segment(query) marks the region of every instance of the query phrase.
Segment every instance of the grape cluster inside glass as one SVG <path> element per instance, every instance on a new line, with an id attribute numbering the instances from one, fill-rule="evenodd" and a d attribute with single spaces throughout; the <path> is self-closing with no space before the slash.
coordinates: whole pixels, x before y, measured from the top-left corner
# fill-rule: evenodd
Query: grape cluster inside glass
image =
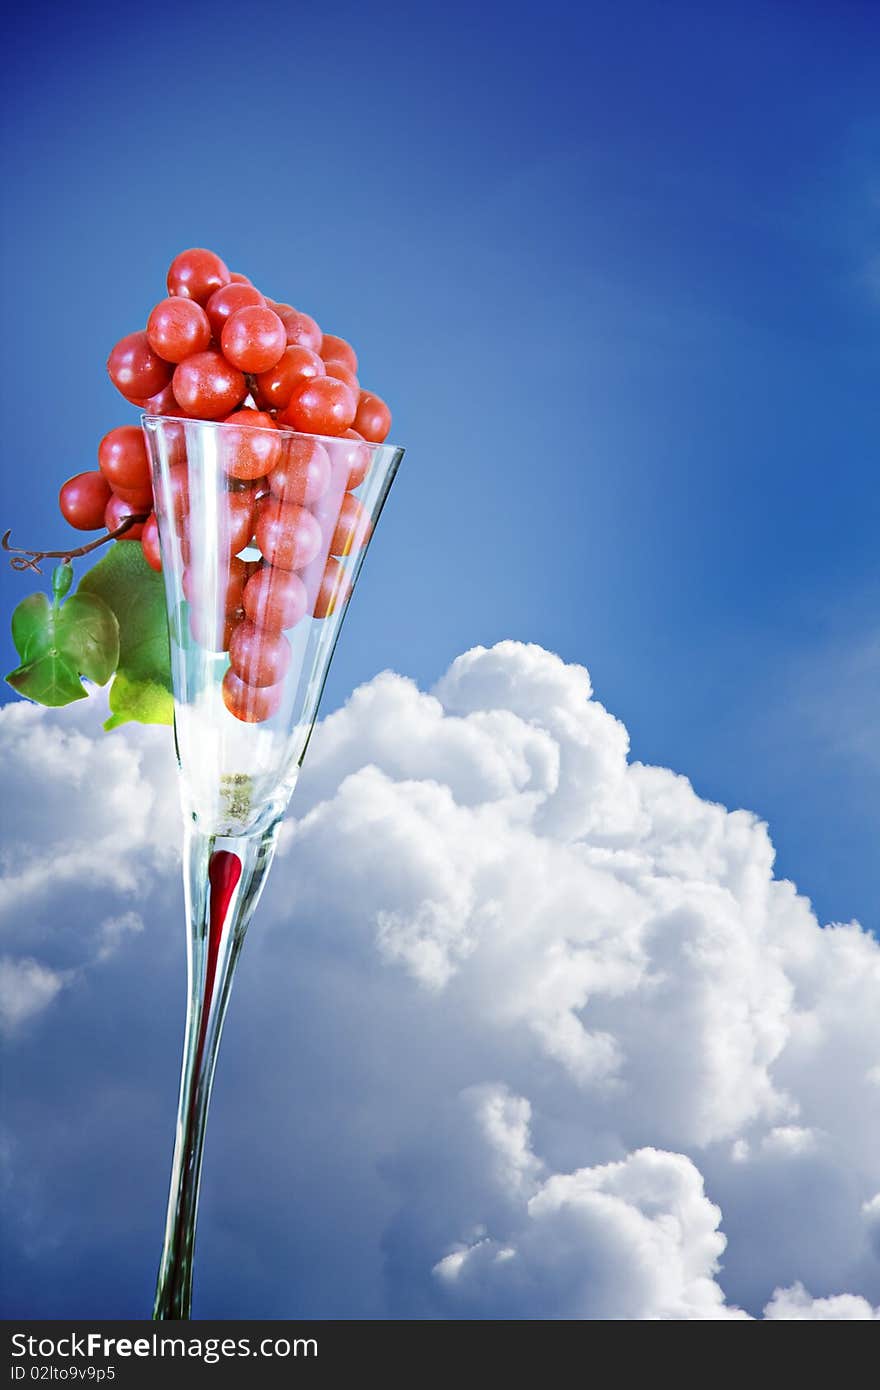
<path id="1" fill-rule="evenodd" d="M 401 456 L 393 446 L 357 442 L 361 454 L 354 472 L 351 439 L 305 436 L 290 431 L 238 429 L 222 424 L 145 415 L 143 423 L 150 450 L 170 622 L 171 659 L 175 693 L 175 742 L 180 769 L 184 814 L 204 832 L 221 836 L 250 834 L 272 824 L 284 811 L 305 753 L 332 653 L 370 535 Z M 272 435 L 276 462 L 319 446 L 323 471 L 318 495 L 307 495 L 289 512 L 263 479 L 240 482 L 232 451 L 242 448 L 242 436 Z M 261 629 L 240 609 L 229 612 L 230 566 L 268 579 L 271 557 L 290 567 L 280 570 L 303 590 L 303 601 L 293 605 L 293 625 L 281 629 L 277 611 L 261 646 Z M 230 662 L 230 644 L 246 677 L 253 668 L 258 682 L 242 718 L 234 713 L 239 680 Z M 292 520 L 306 531 L 306 550 L 293 554 L 282 528 Z M 242 637 L 250 639 L 249 666 L 242 666 Z M 268 529 L 259 525 L 260 507 L 271 512 Z M 259 536 L 274 549 L 270 558 L 260 549 Z M 242 506 L 253 508 L 242 530 Z"/>

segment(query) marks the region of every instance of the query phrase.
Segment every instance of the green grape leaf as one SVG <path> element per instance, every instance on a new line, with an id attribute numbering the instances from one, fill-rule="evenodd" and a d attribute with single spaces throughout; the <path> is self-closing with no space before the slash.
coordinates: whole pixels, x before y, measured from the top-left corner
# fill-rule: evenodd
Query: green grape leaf
<path id="1" fill-rule="evenodd" d="M 108 731 L 128 722 L 138 722 L 148 724 L 171 724 L 173 720 L 173 701 L 171 695 L 164 685 L 140 679 L 133 679 L 119 671 L 110 689 L 109 702 L 111 713 L 103 726 Z"/>
<path id="2" fill-rule="evenodd" d="M 96 596 L 74 596 L 62 606 L 51 604 L 45 594 L 37 593 L 26 597 L 13 612 L 12 635 L 21 660 L 21 665 L 6 678 L 19 693 L 41 704 L 57 707 L 87 696 L 78 677 L 82 674 L 99 684 L 106 684 L 115 670 L 119 652 L 119 632 L 116 618 L 104 602 Z"/>
<path id="3" fill-rule="evenodd" d="M 168 631 L 163 579 L 146 564 L 140 544 L 122 541 L 114 544 L 101 561 L 82 578 L 76 596 L 96 595 L 114 612 L 119 627 L 119 657 L 116 675 L 109 692 L 110 717 L 105 721 L 104 729 L 112 729 L 129 721 L 169 724 L 173 721 L 173 708 Z"/>
<path id="4" fill-rule="evenodd" d="M 18 667 L 6 677 L 7 682 L 22 695 L 45 706 L 58 707 L 82 698 L 87 698 L 87 692 L 80 681 L 76 671 L 57 651 L 48 650 Z"/>
<path id="5" fill-rule="evenodd" d="M 12 635 L 15 646 L 23 664 L 48 651 L 51 645 L 52 627 L 52 607 L 45 593 L 39 592 L 30 595 L 21 601 L 14 610 L 12 617 Z"/>
<path id="6" fill-rule="evenodd" d="M 97 595 L 85 593 L 71 595 L 56 613 L 54 624 L 57 644 L 73 668 L 100 686 L 106 684 L 117 668 L 120 655 L 120 633 L 118 621 L 112 609 Z"/>

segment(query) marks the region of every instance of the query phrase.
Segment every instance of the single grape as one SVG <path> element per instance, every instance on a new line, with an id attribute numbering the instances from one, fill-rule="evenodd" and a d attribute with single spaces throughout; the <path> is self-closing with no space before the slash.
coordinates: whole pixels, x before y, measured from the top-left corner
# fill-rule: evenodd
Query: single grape
<path id="1" fill-rule="evenodd" d="M 113 491 L 116 496 L 131 506 L 134 511 L 141 512 L 148 512 L 152 510 L 154 505 L 154 500 L 152 486 L 138 489 L 130 489 L 114 486 Z"/>
<path id="2" fill-rule="evenodd" d="M 243 722 L 255 723 L 264 722 L 277 712 L 283 697 L 283 684 L 259 688 L 251 686 L 242 681 L 230 666 L 224 676 L 222 684 L 222 691 L 224 702 L 230 713 Z"/>
<path id="3" fill-rule="evenodd" d="M 168 504 L 172 515 L 180 522 L 189 510 L 189 491 L 188 468 L 184 458 L 183 462 L 174 463 L 168 470 L 167 483 Z"/>
<path id="4" fill-rule="evenodd" d="M 246 618 L 236 624 L 232 632 L 228 651 L 232 668 L 238 676 L 250 686 L 263 687 L 275 685 L 283 679 L 290 665 L 292 654 L 290 645 L 283 633 L 258 627 L 251 619 Z"/>
<path id="5" fill-rule="evenodd" d="M 320 354 L 325 361 L 337 360 L 347 364 L 353 373 L 357 374 L 358 364 L 358 358 L 352 346 L 347 340 L 331 334 L 325 334 L 322 340 Z"/>
<path id="6" fill-rule="evenodd" d="M 178 416 L 182 414 L 174 396 L 170 381 L 162 390 L 151 397 L 142 399 L 126 398 L 133 404 L 148 414 L 159 416 Z M 178 301 L 183 303 L 188 301 Z"/>
<path id="7" fill-rule="evenodd" d="M 279 361 L 286 348 L 286 336 L 284 326 L 277 314 L 268 307 L 253 306 L 239 309 L 228 318 L 222 330 L 221 349 L 226 359 L 241 370 L 250 373 L 258 373 L 271 370 Z"/>
<path id="8" fill-rule="evenodd" d="M 331 465 L 327 449 L 316 439 L 289 437 L 284 441 L 286 446 L 281 457 L 268 475 L 269 486 L 274 495 L 285 502 L 308 505 L 318 501 L 326 492 L 331 480 Z"/>
<path id="9" fill-rule="evenodd" d="M 257 375 L 256 382 L 258 403 L 265 409 L 281 409 L 288 403 L 295 387 L 304 380 L 324 375 L 324 365 L 317 353 L 305 346 L 295 345 L 285 349 L 277 363 L 270 369 Z"/>
<path id="10" fill-rule="evenodd" d="M 155 512 L 151 513 L 143 527 L 141 538 L 141 543 L 144 556 L 149 566 L 156 572 L 162 572 L 162 562 L 157 518 Z"/>
<path id="11" fill-rule="evenodd" d="M 331 436 L 340 435 L 353 425 L 358 399 L 348 386 L 333 377 L 318 376 L 300 382 L 294 388 L 287 405 L 278 415 L 279 422 L 301 432 Z"/>
<path id="12" fill-rule="evenodd" d="M 230 272 L 230 279 L 231 283 L 234 283 L 247 285 L 251 285 L 252 281 L 246 276 L 237 272 Z"/>
<path id="13" fill-rule="evenodd" d="M 347 598 L 351 589 L 351 580 L 345 568 L 338 559 L 330 556 L 328 560 L 314 604 L 313 611 L 315 618 L 322 619 L 331 615 L 338 604 L 342 604 Z"/>
<path id="14" fill-rule="evenodd" d="M 98 452 L 99 467 L 113 490 L 137 491 L 142 492 L 151 489 L 151 469 L 143 434 L 139 426 L 125 425 L 110 430 L 100 441 Z"/>
<path id="15" fill-rule="evenodd" d="M 330 546 L 330 555 L 345 556 L 354 552 L 366 545 L 371 535 L 372 527 L 369 515 L 359 500 L 352 494 L 347 492 L 342 499 Z"/>
<path id="16" fill-rule="evenodd" d="M 211 595 L 211 606 L 221 610 L 225 613 L 232 613 L 241 608 L 243 591 L 249 575 L 248 564 L 233 554 L 229 559 L 225 568 L 217 575 L 217 585 L 220 592 L 217 596 Z M 185 568 L 182 575 L 182 587 L 185 598 L 192 604 L 201 609 L 207 605 L 200 599 L 198 574 L 190 568 Z"/>
<path id="17" fill-rule="evenodd" d="M 72 477 L 65 482 L 59 491 L 59 506 L 64 519 L 77 530 L 96 530 L 104 526 L 104 515 L 111 496 L 111 487 L 101 471 L 86 471 Z"/>
<path id="18" fill-rule="evenodd" d="M 242 601 L 244 610 L 250 620 L 259 627 L 271 631 L 278 631 L 291 628 L 302 619 L 307 609 L 307 595 L 305 585 L 297 573 L 264 564 L 246 582 Z"/>
<path id="19" fill-rule="evenodd" d="M 265 307 L 266 303 L 264 296 L 252 285 L 246 285 L 239 283 L 232 283 L 215 292 L 207 303 L 206 311 L 213 337 L 219 343 L 224 326 L 232 314 L 245 307 Z"/>
<path id="20" fill-rule="evenodd" d="M 343 381 L 357 396 L 360 390 L 358 378 L 346 362 L 339 360 L 325 359 L 325 371 L 327 376 Z"/>
<path id="21" fill-rule="evenodd" d="M 225 493 L 225 506 L 221 521 L 222 532 L 229 553 L 235 555 L 249 544 L 254 534 L 256 496 L 253 488 L 246 490 Z"/>
<path id="22" fill-rule="evenodd" d="M 163 429 L 163 441 L 169 467 L 187 463 L 186 436 L 184 422 L 187 418 L 175 403 L 174 415 L 181 423 L 175 423 L 166 415 L 166 422 Z"/>
<path id="23" fill-rule="evenodd" d="M 374 393 L 361 391 L 358 398 L 357 410 L 354 421 L 354 426 L 365 439 L 373 443 L 382 443 L 388 435 L 391 424 L 391 412 L 386 403 Z"/>
<path id="24" fill-rule="evenodd" d="M 192 248 L 178 254 L 171 263 L 167 278 L 167 287 L 169 295 L 189 298 L 204 306 L 215 291 L 230 282 L 231 276 L 227 266 L 217 254 L 203 248 Z"/>
<path id="25" fill-rule="evenodd" d="M 274 307 L 285 326 L 288 345 L 297 345 L 307 347 L 316 353 L 320 352 L 322 341 L 321 329 L 314 319 L 286 304 L 279 304 Z"/>
<path id="26" fill-rule="evenodd" d="M 357 430 L 349 429 L 332 446 L 334 465 L 347 469 L 347 489 L 351 491 L 358 487 L 364 480 L 369 469 L 371 458 L 370 450 Z"/>
<path id="27" fill-rule="evenodd" d="M 301 506 L 265 500 L 257 505 L 256 538 L 258 547 L 268 562 L 286 570 L 296 570 L 305 567 L 318 555 L 323 543 L 321 528 L 314 515 Z"/>
<path id="28" fill-rule="evenodd" d="M 115 386 L 125 398 L 141 400 L 150 397 L 163 390 L 171 378 L 172 367 L 154 352 L 145 331 L 138 331 L 123 338 L 113 347 L 107 361 L 107 370 Z"/>
<path id="29" fill-rule="evenodd" d="M 210 350 L 192 355 L 175 368 L 173 378 L 174 395 L 181 408 L 188 416 L 206 419 L 216 419 L 227 416 L 243 399 L 247 391 L 247 385 L 243 374 L 216 351 Z"/>
<path id="30" fill-rule="evenodd" d="M 151 311 L 147 324 L 147 336 L 153 350 L 166 361 L 177 364 L 194 353 L 206 350 L 211 342 L 211 327 L 205 310 L 193 300 L 177 296 L 163 299 Z"/>
<path id="31" fill-rule="evenodd" d="M 224 468 L 230 479 L 237 481 L 248 481 L 263 478 L 277 465 L 282 453 L 282 441 L 271 416 L 267 413 L 245 408 L 230 415 L 224 423 L 235 428 L 223 429 L 221 437 L 221 452 Z"/>
<path id="32" fill-rule="evenodd" d="M 107 531 L 115 531 L 129 516 L 139 514 L 149 508 L 136 506 L 114 493 L 110 497 L 105 510 L 104 521 Z M 123 541 L 129 541 L 140 540 L 144 527 L 144 522 L 133 524 L 119 539 Z"/>

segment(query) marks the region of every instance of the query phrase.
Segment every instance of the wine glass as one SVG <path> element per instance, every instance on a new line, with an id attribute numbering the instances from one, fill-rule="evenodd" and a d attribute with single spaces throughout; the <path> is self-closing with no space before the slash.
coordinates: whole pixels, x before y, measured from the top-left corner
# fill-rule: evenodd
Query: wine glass
<path id="1" fill-rule="evenodd" d="M 141 418 L 152 468 L 169 623 L 175 712 L 174 729 L 184 824 L 184 878 L 187 932 L 188 998 L 180 1092 L 166 1226 L 153 1317 L 179 1320 L 190 1317 L 194 1238 L 205 1127 L 218 1048 L 236 961 L 272 862 L 279 826 L 305 754 L 341 625 L 373 531 L 404 451 L 351 436 L 320 437 L 283 430 L 146 415 Z"/>

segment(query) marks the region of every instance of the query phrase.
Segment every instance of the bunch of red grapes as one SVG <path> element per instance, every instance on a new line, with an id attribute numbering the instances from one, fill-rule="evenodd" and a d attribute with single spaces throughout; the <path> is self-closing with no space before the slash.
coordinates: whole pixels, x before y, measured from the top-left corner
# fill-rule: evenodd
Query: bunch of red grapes
<path id="1" fill-rule="evenodd" d="M 230 654 L 222 691 L 228 709 L 241 720 L 260 723 L 277 710 L 292 649 L 283 633 L 307 614 L 326 618 L 347 590 L 340 559 L 367 542 L 370 520 L 352 490 L 364 480 L 370 464 L 369 444 L 385 441 L 392 419 L 383 399 L 359 387 L 356 352 L 345 339 L 323 332 L 311 316 L 264 296 L 244 275 L 230 272 L 220 256 L 202 248 L 183 251 L 172 261 L 167 278 L 168 295 L 152 309 L 145 329 L 127 335 L 110 351 L 108 373 L 125 400 L 152 415 L 218 422 L 230 427 L 224 457 L 228 490 L 224 532 L 229 556 L 224 632 L 192 634 L 204 645 Z M 138 518 L 118 539 L 139 542 L 150 567 L 162 569 L 147 448 L 140 427 L 125 424 L 110 430 L 98 447 L 99 470 L 77 474 L 62 486 L 58 502 L 65 519 L 76 529 L 117 531 L 130 516 Z M 182 427 L 170 472 L 179 521 L 186 522 L 189 504 L 185 437 Z M 332 476 L 329 449 L 348 472 L 347 488 L 338 505 L 321 507 Z M 238 557 L 253 542 L 264 557 L 256 563 Z M 323 556 L 328 556 L 320 574 L 313 573 Z"/>

